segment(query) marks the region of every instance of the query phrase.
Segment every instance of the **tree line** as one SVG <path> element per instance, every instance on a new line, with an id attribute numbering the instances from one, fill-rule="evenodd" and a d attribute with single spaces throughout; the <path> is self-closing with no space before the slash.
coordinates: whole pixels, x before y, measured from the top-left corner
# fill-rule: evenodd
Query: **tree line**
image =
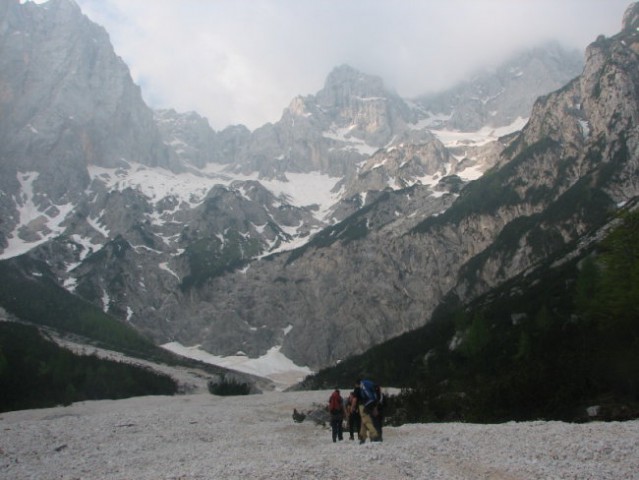
<path id="1" fill-rule="evenodd" d="M 50 407 L 69 404 L 78 401 L 102 399 L 117 399 L 145 395 L 169 395 L 177 393 L 177 383 L 169 377 L 143 368 L 115 361 L 99 359 L 96 355 L 84 356 L 76 355 L 42 336 L 36 327 L 12 322 L 0 322 L 0 411 L 4 411 Z"/>

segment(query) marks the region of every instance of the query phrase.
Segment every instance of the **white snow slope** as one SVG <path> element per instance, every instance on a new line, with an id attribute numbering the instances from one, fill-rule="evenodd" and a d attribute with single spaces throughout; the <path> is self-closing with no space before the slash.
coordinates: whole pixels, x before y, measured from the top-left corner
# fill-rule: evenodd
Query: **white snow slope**
<path id="1" fill-rule="evenodd" d="M 83 402 L 68 407 L 4 413 L 0 415 L 0 478 L 9 480 L 98 479 L 174 480 L 219 479 L 385 479 L 475 480 L 480 479 L 527 480 L 538 479 L 639 479 L 639 422 L 574 424 L 555 422 L 510 423 L 498 425 L 452 424 L 420 424 L 384 429 L 384 442 L 359 445 L 356 440 L 332 443 L 329 430 L 312 422 L 294 423 L 291 416 L 294 407 L 304 411 L 316 403 L 327 401 L 330 391 L 316 392 L 276 392 L 244 397 L 216 397 L 207 393 L 172 397 L 141 397 L 123 400 Z"/>

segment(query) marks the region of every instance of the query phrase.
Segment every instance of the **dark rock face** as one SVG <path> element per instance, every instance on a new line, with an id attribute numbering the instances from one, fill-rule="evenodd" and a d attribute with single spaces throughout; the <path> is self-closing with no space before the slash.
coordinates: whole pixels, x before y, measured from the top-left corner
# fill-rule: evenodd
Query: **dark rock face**
<path id="1" fill-rule="evenodd" d="M 41 5 L 2 0 L 3 13 L 0 29 L 0 153 L 7 163 L 23 171 L 36 170 L 46 175 L 48 180 L 40 187 L 56 200 L 74 188 L 68 188 L 69 178 L 72 185 L 87 186 L 86 165 L 114 166 L 121 165 L 123 160 L 156 166 L 171 167 L 172 154 L 162 143 L 150 109 L 143 102 L 139 89 L 131 80 L 127 66 L 114 53 L 106 32 L 83 16 L 75 3 L 69 0 L 54 0 Z"/>
<path id="2" fill-rule="evenodd" d="M 625 31 L 633 30 L 636 32 L 639 27 L 639 4 L 633 2 L 627 9 L 624 14 L 622 22 L 622 30 Z"/>

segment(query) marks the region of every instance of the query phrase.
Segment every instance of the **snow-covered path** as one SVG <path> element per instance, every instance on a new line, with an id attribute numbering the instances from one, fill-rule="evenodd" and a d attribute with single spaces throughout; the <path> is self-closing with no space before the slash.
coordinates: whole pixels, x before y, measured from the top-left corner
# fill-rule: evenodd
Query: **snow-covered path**
<path id="1" fill-rule="evenodd" d="M 87 479 L 129 479 L 133 480 L 186 479 L 443 479 L 521 479 L 639 479 L 639 421 L 620 423 L 565 424 L 558 422 L 511 423 L 499 425 L 442 424 L 409 425 L 384 430 L 384 443 L 360 445 L 348 439 L 333 445 L 328 430 L 309 421 L 297 425 L 291 418 L 293 407 L 306 411 L 315 403 L 326 401 L 330 392 L 272 392 L 248 397 L 216 397 L 207 393 L 172 397 L 142 397 L 124 400 L 85 402 L 66 407 L 0 414 L 0 479 L 12 480 Z"/>

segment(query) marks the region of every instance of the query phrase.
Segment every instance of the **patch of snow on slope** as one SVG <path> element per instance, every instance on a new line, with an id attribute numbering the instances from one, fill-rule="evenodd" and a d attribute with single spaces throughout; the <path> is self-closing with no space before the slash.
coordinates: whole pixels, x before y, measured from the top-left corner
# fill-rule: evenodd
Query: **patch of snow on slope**
<path id="1" fill-rule="evenodd" d="M 479 178 L 483 175 L 484 171 L 482 170 L 481 166 L 472 166 L 458 172 L 457 175 L 465 181 L 470 181 L 475 180 Z"/>
<path id="2" fill-rule="evenodd" d="M 446 147 L 469 146 L 468 145 L 480 146 L 496 140 L 500 137 L 520 130 L 524 127 L 528 120 L 524 118 L 519 117 L 511 124 L 507 126 L 495 128 L 491 127 L 486 127 L 474 132 L 464 132 L 448 130 L 437 130 L 433 129 L 432 132 Z"/>
<path id="3" fill-rule="evenodd" d="M 180 203 L 185 202 L 192 208 L 197 207 L 204 200 L 210 189 L 217 185 L 229 187 L 236 181 L 258 181 L 278 198 L 283 194 L 289 203 L 298 207 L 319 205 L 319 216 L 325 215 L 331 206 L 339 200 L 339 194 L 331 191 L 340 179 L 316 172 L 306 173 L 286 173 L 288 181 L 259 179 L 257 174 L 245 175 L 223 172 L 224 165 L 210 164 L 197 174 L 191 172 L 177 174 L 161 168 L 152 168 L 137 164 L 130 164 L 132 168 L 126 169 L 105 168 L 92 165 L 88 167 L 91 178 L 101 181 L 110 189 L 121 190 L 127 188 L 136 189 L 152 201 L 157 201 L 170 196 L 177 198 Z"/>
<path id="4" fill-rule="evenodd" d="M 314 235 L 322 230 L 321 226 L 309 231 L 308 235 L 304 236 L 295 237 L 291 240 L 285 243 L 283 243 L 278 247 L 271 250 L 267 250 L 264 254 L 257 258 L 263 258 L 276 253 L 280 253 L 286 251 L 294 250 L 303 246 L 311 240 Z"/>
<path id="5" fill-rule="evenodd" d="M 87 217 L 87 222 L 90 226 L 108 240 L 110 237 L 110 231 L 99 223 L 99 218 L 93 219 L 89 217 Z"/>
<path id="6" fill-rule="evenodd" d="M 167 262 L 163 262 L 159 264 L 159 268 L 162 270 L 166 271 L 172 275 L 179 281 L 181 281 L 179 275 L 169 268 Z"/>
<path id="7" fill-rule="evenodd" d="M 18 209 L 19 221 L 13 231 L 7 236 L 8 246 L 0 255 L 0 260 L 14 257 L 20 255 L 45 242 L 62 234 L 66 228 L 61 225 L 73 208 L 73 204 L 55 205 L 58 214 L 53 215 L 41 211 L 34 201 L 33 183 L 38 178 L 39 174 L 35 172 L 18 172 L 17 178 L 21 185 L 21 195 L 16 201 Z M 31 234 L 36 234 L 39 238 L 30 242 L 19 237 L 22 229 L 28 229 Z M 53 210 L 49 207 L 48 211 Z"/>
<path id="8" fill-rule="evenodd" d="M 379 148 L 374 146 L 368 145 L 365 141 L 352 136 L 351 132 L 357 125 L 352 125 L 348 127 L 339 128 L 334 126 L 328 131 L 324 131 L 322 134 L 323 137 L 346 144 L 340 149 L 354 150 L 363 155 L 369 156 L 375 153 Z"/>
<path id="9" fill-rule="evenodd" d="M 284 182 L 277 180 L 260 180 L 260 182 L 276 196 L 284 195 L 288 202 L 293 205 L 300 207 L 315 205 L 319 206 L 318 218 L 323 220 L 328 213 L 330 208 L 340 199 L 341 192 L 332 192 L 339 179 L 315 172 L 309 173 L 287 173 L 288 182 Z"/>
<path id="10" fill-rule="evenodd" d="M 75 293 L 75 289 L 77 288 L 77 279 L 75 278 L 70 277 L 64 280 L 63 286 L 65 289 L 71 293 Z"/>
<path id="11" fill-rule="evenodd" d="M 103 294 L 101 298 L 102 303 L 104 312 L 107 313 L 110 307 L 110 297 L 107 291 L 103 289 Z"/>
<path id="12" fill-rule="evenodd" d="M 171 196 L 175 197 L 180 201 L 195 207 L 201 203 L 212 186 L 220 183 L 224 183 L 222 178 L 212 178 L 208 176 L 201 176 L 190 173 L 175 173 L 159 167 L 150 168 L 137 163 L 131 163 L 129 169 L 116 168 L 107 168 L 90 165 L 88 169 L 91 178 L 104 182 L 107 188 L 115 190 L 123 190 L 127 188 L 132 188 L 140 192 L 153 202 Z"/>
<path id="13" fill-rule="evenodd" d="M 307 367 L 301 367 L 295 364 L 280 352 L 280 347 L 273 347 L 262 357 L 252 359 L 244 355 L 222 356 L 217 356 L 204 351 L 198 346 L 186 347 L 176 341 L 162 345 L 162 347 L 177 354 L 207 363 L 272 380 L 278 390 L 282 390 L 301 381 L 313 372 Z"/>
<path id="14" fill-rule="evenodd" d="M 104 246 L 101 244 L 94 244 L 90 238 L 84 237 L 78 234 L 74 234 L 70 236 L 70 237 L 73 242 L 80 246 L 81 250 L 79 254 L 79 259 L 81 263 L 88 255 L 89 255 L 101 249 Z M 74 268 L 70 266 L 66 271 L 69 272 Z M 79 263 L 74 265 L 77 266 Z"/>

